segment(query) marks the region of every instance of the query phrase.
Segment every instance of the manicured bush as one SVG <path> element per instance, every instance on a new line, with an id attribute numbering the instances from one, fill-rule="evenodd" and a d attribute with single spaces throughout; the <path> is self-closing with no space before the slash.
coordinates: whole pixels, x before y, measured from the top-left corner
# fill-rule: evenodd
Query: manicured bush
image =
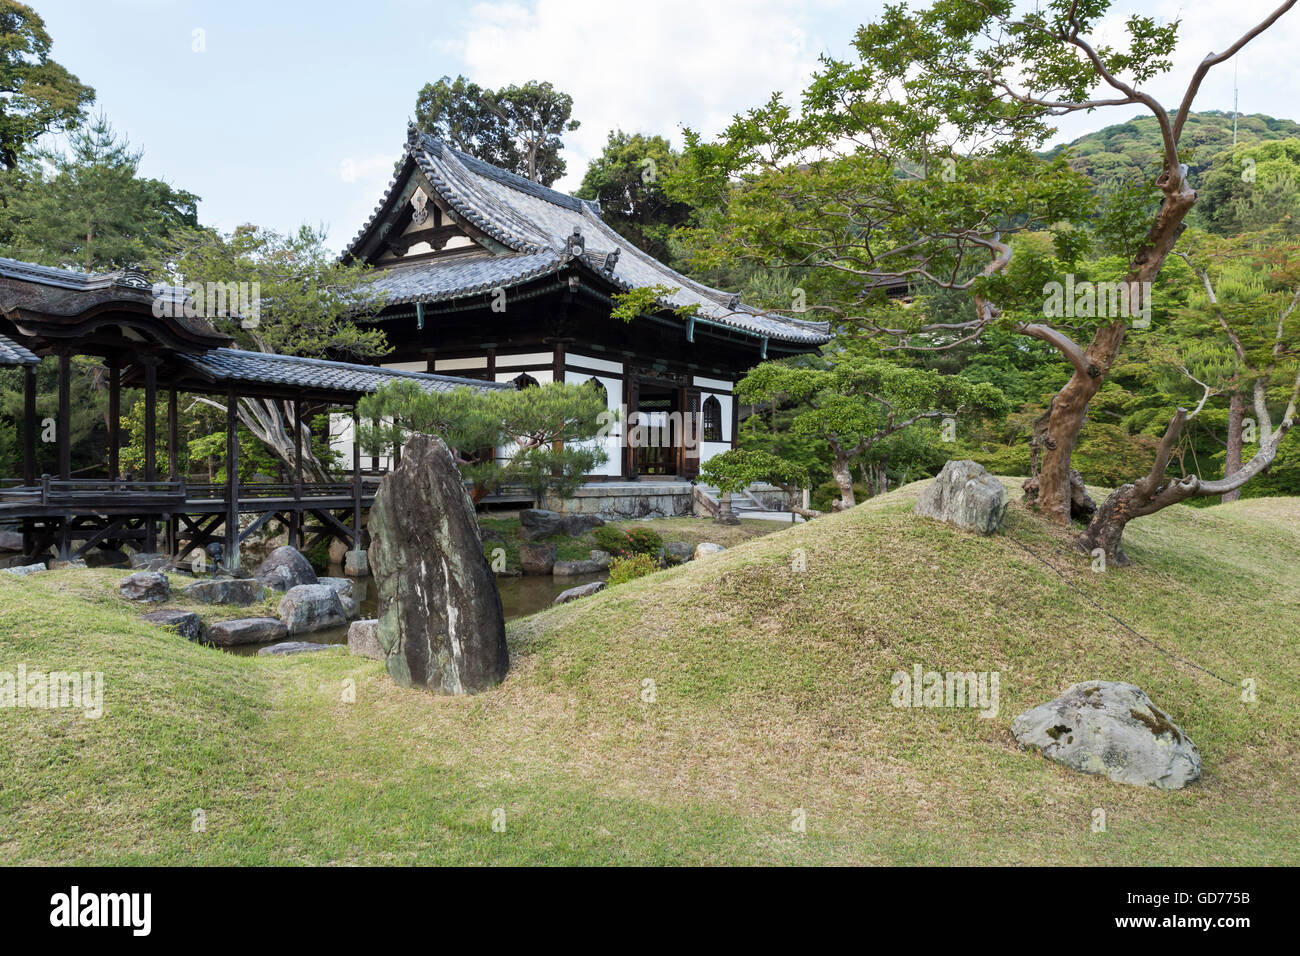
<path id="1" fill-rule="evenodd" d="M 608 583 L 612 586 L 624 583 L 649 574 L 659 569 L 659 564 L 656 558 L 643 552 L 626 556 L 616 557 L 611 560 Z"/>
<path id="2" fill-rule="evenodd" d="M 663 546 L 662 538 L 658 533 L 647 527 L 636 527 L 626 532 L 633 553 L 648 555 L 658 558 Z"/>
<path id="3" fill-rule="evenodd" d="M 610 525 L 605 525 L 594 528 L 593 535 L 600 549 L 616 556 L 629 554 L 633 551 L 631 541 L 627 535 L 619 529 Z"/>

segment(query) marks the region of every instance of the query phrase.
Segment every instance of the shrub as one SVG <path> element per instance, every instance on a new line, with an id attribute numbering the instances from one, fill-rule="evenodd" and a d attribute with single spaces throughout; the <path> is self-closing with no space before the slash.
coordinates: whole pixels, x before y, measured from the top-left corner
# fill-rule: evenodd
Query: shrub
<path id="1" fill-rule="evenodd" d="M 657 558 L 661 551 L 663 546 L 662 538 L 658 533 L 649 528 L 643 527 L 636 527 L 625 533 L 633 553 L 652 556 Z"/>
<path id="2" fill-rule="evenodd" d="M 613 557 L 610 566 L 608 582 L 610 586 L 621 584 L 649 574 L 659 569 L 658 561 L 652 556 L 644 553 L 638 553 L 627 556 Z"/>
<path id="3" fill-rule="evenodd" d="M 595 527 L 593 532 L 594 538 L 600 549 L 614 555 L 625 555 L 632 552 L 632 543 L 628 536 L 619 529 L 609 525 Z"/>

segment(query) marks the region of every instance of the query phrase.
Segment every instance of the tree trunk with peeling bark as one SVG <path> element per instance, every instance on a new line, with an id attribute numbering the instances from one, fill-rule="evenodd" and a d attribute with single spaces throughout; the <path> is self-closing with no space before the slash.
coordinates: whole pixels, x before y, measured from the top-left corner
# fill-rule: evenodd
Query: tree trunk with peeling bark
<path id="1" fill-rule="evenodd" d="M 837 449 L 831 466 L 832 476 L 840 493 L 840 498 L 835 506 L 836 510 L 848 510 L 856 505 L 855 496 L 849 458 L 846 454 Z"/>
<path id="2" fill-rule="evenodd" d="M 1229 405 L 1228 434 L 1225 467 L 1225 478 L 1232 478 L 1242 468 L 1243 436 L 1243 425 L 1245 405 L 1244 396 L 1241 392 L 1235 391 L 1230 394 Z M 1238 488 L 1225 493 L 1222 497 L 1223 503 L 1239 500 L 1242 491 Z"/>

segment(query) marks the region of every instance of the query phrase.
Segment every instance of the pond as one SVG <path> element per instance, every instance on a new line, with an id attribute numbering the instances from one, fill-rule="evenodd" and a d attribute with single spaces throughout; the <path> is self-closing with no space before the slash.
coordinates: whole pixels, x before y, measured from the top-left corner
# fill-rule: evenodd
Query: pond
<path id="1" fill-rule="evenodd" d="M 506 621 L 539 612 L 553 605 L 554 600 L 562 591 L 594 581 L 607 580 L 606 571 L 594 574 L 560 577 L 550 575 L 503 577 L 496 578 Z M 372 578 L 359 578 L 354 580 L 354 596 L 358 600 L 360 620 L 378 617 L 378 600 L 377 589 Z M 348 627 L 340 627 L 297 636 L 290 639 L 329 644 L 346 644 Z M 247 644 L 227 648 L 230 652 L 242 655 L 253 655 L 268 644 Z M 330 575 L 342 576 L 342 569 L 331 569 Z"/>

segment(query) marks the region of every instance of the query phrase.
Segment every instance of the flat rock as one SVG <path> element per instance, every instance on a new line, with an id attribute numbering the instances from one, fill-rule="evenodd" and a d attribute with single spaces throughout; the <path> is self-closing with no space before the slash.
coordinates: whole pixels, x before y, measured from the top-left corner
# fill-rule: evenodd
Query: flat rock
<path id="1" fill-rule="evenodd" d="M 290 589 L 280 601 L 277 610 L 290 635 L 313 632 L 346 625 L 348 619 L 337 591 L 325 584 L 303 584 Z"/>
<path id="2" fill-rule="evenodd" d="M 319 577 L 316 583 L 319 583 L 331 587 L 342 597 L 353 597 L 355 588 L 353 579 L 348 577 Z"/>
<path id="3" fill-rule="evenodd" d="M 564 516 L 554 511 L 542 509 L 525 509 L 520 512 L 521 535 L 527 541 L 536 541 L 561 532 L 564 520 Z"/>
<path id="4" fill-rule="evenodd" d="M 327 650 L 338 645 L 315 643 L 301 641 L 288 641 L 261 648 L 257 652 L 259 656 L 286 656 Z"/>
<path id="5" fill-rule="evenodd" d="M 192 641 L 198 641 L 202 637 L 203 627 L 199 615 L 193 612 L 177 609 L 164 609 L 142 615 L 141 619 L 151 624 L 171 630 Z"/>
<path id="6" fill-rule="evenodd" d="M 608 568 L 593 560 L 578 560 L 576 561 L 556 561 L 552 568 L 552 574 L 559 577 L 598 573 Z"/>
<path id="7" fill-rule="evenodd" d="M 1060 697 L 1036 707 L 1013 719 L 1011 730 L 1020 746 L 1039 751 L 1047 758 L 1081 772 L 1108 776 L 1112 781 L 1162 789 L 1181 789 L 1201 776 L 1201 760 L 1198 749 L 1185 732 L 1136 685 L 1121 682 L 1091 681 L 1073 685 Z"/>
<path id="8" fill-rule="evenodd" d="M 83 559 L 74 559 L 67 560 L 54 559 L 50 561 L 50 570 L 85 569 L 89 566 Z"/>
<path id="9" fill-rule="evenodd" d="M 48 567 L 43 563 L 35 563 L 33 564 L 16 566 L 5 569 L 8 574 L 19 576 L 28 576 L 46 571 Z"/>
<path id="10" fill-rule="evenodd" d="M 379 611 L 378 635 L 388 672 L 399 685 L 420 687 L 439 694 L 475 693 L 497 685 L 505 676 L 509 663 L 502 606 L 492 570 L 482 550 L 476 515 L 455 462 L 441 439 L 415 434 L 406 443 L 400 465 L 383 478 L 369 515 L 370 562 L 378 589 Z"/>
<path id="11" fill-rule="evenodd" d="M 286 545 L 275 549 L 258 567 L 252 576 L 268 588 L 286 592 L 296 586 L 304 584 L 316 584 L 318 579 L 308 560 L 297 549 Z"/>
<path id="12" fill-rule="evenodd" d="M 523 542 L 520 546 L 520 562 L 524 573 L 530 575 L 547 575 L 552 573 L 556 558 L 557 548 L 556 543 L 532 542 Z"/>
<path id="13" fill-rule="evenodd" d="M 119 583 L 119 591 L 127 600 L 154 603 L 165 602 L 170 596 L 170 584 L 166 574 L 154 571 L 139 571 L 128 576 Z"/>
<path id="14" fill-rule="evenodd" d="M 274 618 L 249 618 L 217 622 L 209 626 L 204 639 L 205 643 L 223 647 L 280 640 L 288 636 L 288 632 L 283 622 Z"/>
<path id="15" fill-rule="evenodd" d="M 386 657 L 379 640 L 378 619 L 356 620 L 349 627 L 347 639 L 347 644 L 351 654 L 381 661 Z"/>
<path id="16" fill-rule="evenodd" d="M 982 534 L 994 534 L 1002 527 L 1009 504 L 1009 496 L 1001 482 L 975 462 L 967 460 L 954 460 L 946 463 L 934 480 L 924 488 L 913 510 L 916 515 L 934 518 L 962 529 Z"/>
<path id="17" fill-rule="evenodd" d="M 606 583 L 602 581 L 596 581 L 562 591 L 554 600 L 554 604 L 558 605 L 568 603 L 575 600 L 593 595 L 606 588 Z"/>
<path id="18" fill-rule="evenodd" d="M 726 550 L 724 546 L 710 542 L 702 542 L 695 547 L 693 554 L 695 560 L 715 554 L 720 553 Z"/>
<path id="19" fill-rule="evenodd" d="M 196 582 L 185 587 L 182 592 L 185 598 L 200 603 L 239 606 L 249 606 L 265 599 L 265 586 L 257 579 L 213 579 Z"/>

